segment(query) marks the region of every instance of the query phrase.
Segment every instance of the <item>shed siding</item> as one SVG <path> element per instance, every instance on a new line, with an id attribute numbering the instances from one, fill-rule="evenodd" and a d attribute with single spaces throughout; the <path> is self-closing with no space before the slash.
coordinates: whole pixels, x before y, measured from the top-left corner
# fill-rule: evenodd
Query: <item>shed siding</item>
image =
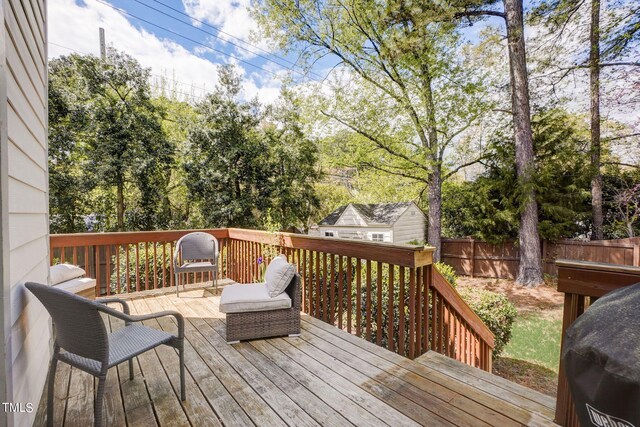
<path id="1" fill-rule="evenodd" d="M 48 227 L 47 102 L 46 17 L 46 2 L 42 0 L 3 0 L 2 7 L 5 23 L 5 52 L 2 78 L 6 92 L 2 92 L 2 121 L 6 126 L 1 138 L 2 150 L 1 186 L 2 208 L 2 231 L 3 319 L 3 342 L 5 349 L 4 401 L 19 403 L 32 403 L 36 409 L 43 392 L 51 349 L 51 329 L 49 316 L 41 305 L 23 286 L 26 281 L 48 283 L 49 250 Z M 29 413 L 3 414 L 8 425 L 19 426 L 32 426 L 36 411 Z"/>
<path id="2" fill-rule="evenodd" d="M 319 236 L 325 237 L 325 231 L 332 231 L 335 238 L 355 239 L 366 240 L 371 240 L 370 235 L 373 233 L 385 233 L 388 237 L 385 236 L 385 242 L 393 242 L 393 232 L 392 227 L 371 227 L 367 226 L 361 227 L 356 226 L 352 227 L 344 226 L 319 226 Z"/>
<path id="3" fill-rule="evenodd" d="M 401 244 L 415 240 L 424 241 L 426 232 L 426 224 L 424 215 L 418 207 L 412 204 L 400 217 L 393 226 L 393 234 L 394 238 L 393 242 Z"/>
<path id="4" fill-rule="evenodd" d="M 336 225 L 341 226 L 349 226 L 353 225 L 360 226 L 366 226 L 366 222 L 364 220 L 356 210 L 353 206 L 349 205 L 345 210 L 341 216 L 336 223 Z"/>

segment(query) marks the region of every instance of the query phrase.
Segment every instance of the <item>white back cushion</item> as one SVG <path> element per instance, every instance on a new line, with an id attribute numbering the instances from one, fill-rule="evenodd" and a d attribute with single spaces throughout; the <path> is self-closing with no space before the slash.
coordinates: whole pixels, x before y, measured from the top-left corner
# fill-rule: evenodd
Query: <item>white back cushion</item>
<path id="1" fill-rule="evenodd" d="M 77 266 L 69 264 L 58 264 L 50 267 L 50 275 L 51 285 L 56 285 L 63 282 L 80 277 L 85 275 L 85 270 Z"/>
<path id="2" fill-rule="evenodd" d="M 265 273 L 265 280 L 270 297 L 276 297 L 282 293 L 293 278 L 295 274 L 295 266 L 288 263 L 285 254 L 280 254 L 271 261 L 267 267 Z"/>

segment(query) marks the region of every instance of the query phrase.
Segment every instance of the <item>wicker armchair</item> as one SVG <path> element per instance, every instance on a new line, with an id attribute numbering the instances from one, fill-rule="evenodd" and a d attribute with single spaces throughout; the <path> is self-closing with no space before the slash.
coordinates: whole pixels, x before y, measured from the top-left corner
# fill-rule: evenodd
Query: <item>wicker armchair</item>
<path id="1" fill-rule="evenodd" d="M 288 286 L 285 290 L 291 300 L 291 307 L 289 308 L 260 311 L 253 311 L 230 313 L 226 313 L 226 339 L 228 343 L 235 343 L 240 341 L 263 338 L 281 336 L 300 336 L 301 322 L 300 316 L 301 304 L 300 275 L 296 274 Z"/>
<path id="2" fill-rule="evenodd" d="M 98 378 L 97 394 L 94 404 L 94 426 L 103 426 L 102 406 L 108 369 L 125 361 L 129 362 L 130 379 L 133 380 L 133 357 L 164 344 L 176 348 L 179 352 L 181 384 L 181 399 L 186 401 L 185 388 L 184 351 L 184 321 L 182 315 L 176 312 L 167 311 L 138 316 L 131 316 L 127 303 L 123 300 L 115 298 L 92 301 L 59 289 L 35 283 L 26 283 L 25 287 L 38 298 L 52 317 L 55 337 L 54 350 L 48 378 L 47 425 L 53 427 L 53 401 L 55 377 L 57 362 L 61 361 L 86 372 Z M 136 323 L 164 316 L 174 316 L 177 322 L 178 330 L 177 336 L 163 331 L 147 327 Z M 100 313 L 104 313 L 125 321 L 125 326 L 116 332 L 108 333 Z M 122 305 L 123 312 L 112 309 L 104 304 L 116 302 Z"/>

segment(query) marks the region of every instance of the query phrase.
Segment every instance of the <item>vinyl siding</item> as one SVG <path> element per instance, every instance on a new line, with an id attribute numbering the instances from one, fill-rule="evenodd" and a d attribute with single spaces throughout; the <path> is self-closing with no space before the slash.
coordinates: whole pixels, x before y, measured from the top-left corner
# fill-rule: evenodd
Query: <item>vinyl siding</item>
<path id="1" fill-rule="evenodd" d="M 47 106 L 46 28 L 45 23 L 46 5 L 44 0 L 4 0 L 2 5 L 5 21 L 5 66 L 2 78 L 5 89 L 2 94 L 2 119 L 6 126 L 6 133 L 2 133 L 2 206 L 3 324 L 3 343 L 5 347 L 4 400 L 16 403 L 31 403 L 37 408 L 45 383 L 51 349 L 51 329 L 49 316 L 41 305 L 22 285 L 28 281 L 48 283 L 49 250 L 48 223 Z M 3 414 L 9 426 L 31 426 L 36 415 L 32 413 Z"/>
<path id="2" fill-rule="evenodd" d="M 336 225 L 341 226 L 349 226 L 353 225 L 362 226 L 366 226 L 366 222 L 364 220 L 356 210 L 353 206 L 349 205 L 345 210 L 336 223 Z"/>
<path id="3" fill-rule="evenodd" d="M 367 240 L 371 240 L 371 233 L 385 233 L 385 242 L 393 242 L 393 232 L 392 227 L 372 227 L 366 226 L 362 227 L 354 226 L 319 226 L 319 237 L 325 237 L 325 232 L 330 231 L 334 232 L 334 238 L 354 239 Z"/>
<path id="4" fill-rule="evenodd" d="M 393 227 L 393 242 L 400 244 L 407 243 L 414 240 L 423 241 L 425 240 L 426 228 L 426 221 L 424 215 L 416 205 L 411 205 L 397 220 Z"/>

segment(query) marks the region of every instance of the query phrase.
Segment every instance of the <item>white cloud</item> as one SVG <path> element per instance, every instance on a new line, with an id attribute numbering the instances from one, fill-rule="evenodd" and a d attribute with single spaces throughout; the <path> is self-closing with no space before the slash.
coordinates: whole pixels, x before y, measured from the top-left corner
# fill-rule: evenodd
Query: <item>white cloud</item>
<path id="1" fill-rule="evenodd" d="M 250 40 L 251 34 L 258 31 L 258 26 L 255 20 L 251 16 L 250 12 L 251 4 L 251 0 L 182 0 L 186 13 L 195 19 L 192 24 L 199 26 L 203 25 L 199 21 L 205 22 L 222 30 L 216 34 L 220 39 L 232 42 L 237 46 L 234 47 L 235 53 L 243 58 L 249 58 L 253 57 L 257 54 L 263 54 L 268 47 L 266 41 L 255 42 Z M 250 44 L 242 42 L 252 42 Z"/>
<path id="2" fill-rule="evenodd" d="M 98 27 L 105 28 L 107 43 L 137 59 L 142 66 L 151 68 L 156 80 L 163 76 L 167 81 L 175 80 L 183 82 L 177 85 L 178 90 L 198 96 L 213 88 L 217 82 L 217 64 L 234 62 L 245 77 L 245 92 L 248 98 L 257 95 L 262 102 L 270 102 L 274 100 L 273 92 L 281 86 L 277 80 L 268 78 L 264 81 L 264 72 L 253 69 L 244 70 L 244 65 L 227 57 L 220 56 L 217 63 L 206 58 L 206 49 L 195 48 L 192 52 L 173 40 L 163 38 L 135 26 L 125 16 L 108 6 L 92 1 L 81 5 L 72 0 L 51 0 L 48 5 L 48 22 L 49 58 L 70 54 L 70 49 L 83 53 L 99 55 L 99 44 Z M 233 25 L 231 21 L 225 20 L 226 25 Z M 243 14 L 236 14 L 241 20 Z M 244 24 L 240 21 L 238 27 Z"/>

